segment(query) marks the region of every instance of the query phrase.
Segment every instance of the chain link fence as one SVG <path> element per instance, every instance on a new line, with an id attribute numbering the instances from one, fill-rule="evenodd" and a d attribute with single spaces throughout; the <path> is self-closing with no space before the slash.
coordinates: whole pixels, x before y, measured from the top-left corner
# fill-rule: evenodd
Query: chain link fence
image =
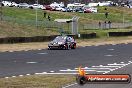
<path id="1" fill-rule="evenodd" d="M 78 23 L 78 28 L 79 30 L 88 29 L 109 29 L 113 28 L 111 29 L 116 28 L 123 28 L 130 27 L 132 26 L 132 22 L 122 23 L 105 23 L 101 22 L 103 23 L 98 24 L 100 23 L 92 23 L 86 24 Z M 38 27 L 48 28 L 52 29 L 52 28 L 60 30 L 64 30 L 70 32 L 71 32 L 71 27 L 72 29 L 71 23 L 59 23 L 54 21 L 50 21 L 47 19 L 42 20 L 41 21 L 39 20 L 37 21 Z M 20 19 L 13 17 L 4 16 L 3 15 L 2 20 L 6 21 L 20 24 L 25 25 L 36 26 L 36 20 L 30 20 Z"/>
<path id="2" fill-rule="evenodd" d="M 80 24 L 81 27 L 79 28 L 84 29 L 114 29 L 119 28 L 120 29 L 130 27 L 132 27 L 132 22 L 128 22 L 126 23 L 110 23 L 112 24 L 106 23 L 100 23 L 102 24 L 97 23 L 93 23 L 89 24 L 91 23 L 87 24 Z"/>
<path id="3" fill-rule="evenodd" d="M 20 19 L 13 17 L 4 16 L 1 18 L 5 21 L 16 23 L 24 25 L 36 26 L 36 20 L 30 20 Z M 52 21 L 47 21 L 49 20 L 45 19 L 40 21 L 38 19 L 37 23 L 38 27 L 41 26 L 39 27 L 52 28 L 57 28 L 58 26 L 58 24 L 57 23 Z"/>

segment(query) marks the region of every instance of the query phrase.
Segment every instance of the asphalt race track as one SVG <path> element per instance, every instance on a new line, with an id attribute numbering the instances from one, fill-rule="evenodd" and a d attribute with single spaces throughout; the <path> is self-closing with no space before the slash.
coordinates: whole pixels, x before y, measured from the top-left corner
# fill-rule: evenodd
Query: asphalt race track
<path id="1" fill-rule="evenodd" d="M 106 45 L 94 46 L 80 47 L 74 50 L 37 50 L 29 51 L 9 52 L 4 52 L 0 53 L 0 76 L 1 78 L 5 77 L 9 77 L 25 75 L 32 74 L 77 74 L 77 68 L 81 65 L 83 66 L 87 73 L 107 74 L 114 73 L 119 74 L 117 73 L 122 74 L 126 73 L 128 74 L 132 74 L 132 44 L 119 44 L 115 45 Z M 90 84 L 82 86 L 81 86 L 77 84 L 73 84 L 75 85 L 70 85 L 63 87 L 66 88 L 132 88 L 132 85 L 130 84 L 113 84 L 115 85 L 107 84 L 101 84 L 103 85 L 97 84 Z"/>

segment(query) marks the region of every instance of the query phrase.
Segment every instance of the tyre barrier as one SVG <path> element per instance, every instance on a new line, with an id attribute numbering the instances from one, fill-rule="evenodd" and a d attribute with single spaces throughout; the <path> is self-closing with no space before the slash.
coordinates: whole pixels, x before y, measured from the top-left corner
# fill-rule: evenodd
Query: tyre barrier
<path id="1" fill-rule="evenodd" d="M 108 35 L 111 36 L 132 36 L 132 31 L 128 32 L 109 32 Z"/>
<path id="2" fill-rule="evenodd" d="M 88 33 L 90 34 L 85 34 L 73 35 L 69 35 L 67 36 L 72 36 L 76 39 L 80 38 L 83 39 L 96 38 L 96 36 L 97 38 L 96 33 Z"/>
<path id="3" fill-rule="evenodd" d="M 50 36 L 41 36 L 27 37 L 12 37 L 0 38 L 0 44 L 8 44 L 19 43 L 23 43 L 36 42 L 44 42 L 53 40 L 56 36 L 60 36 L 58 35 L 52 35 Z M 90 38 L 95 38 L 96 37 L 96 33 L 93 33 L 89 34 L 80 34 L 81 38 L 85 39 Z M 77 36 L 79 35 L 70 35 L 68 36 L 73 36 L 75 39 L 80 37 Z"/>
<path id="4" fill-rule="evenodd" d="M 41 42 L 53 40 L 56 36 L 59 36 L 57 35 L 53 35 L 51 36 L 41 36 L 27 37 L 12 37 L 0 38 L 0 44 L 7 44 L 18 43 L 22 43 L 35 42 Z"/>
<path id="5" fill-rule="evenodd" d="M 80 34 L 80 38 L 85 39 L 94 38 L 98 37 L 96 35 L 96 33 L 91 33 L 87 34 Z"/>

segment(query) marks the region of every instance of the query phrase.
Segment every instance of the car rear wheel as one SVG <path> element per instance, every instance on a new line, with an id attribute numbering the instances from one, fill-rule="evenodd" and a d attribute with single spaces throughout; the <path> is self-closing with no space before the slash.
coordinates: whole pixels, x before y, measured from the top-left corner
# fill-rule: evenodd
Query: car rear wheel
<path id="1" fill-rule="evenodd" d="M 76 49 L 76 44 L 73 44 L 72 49 Z"/>

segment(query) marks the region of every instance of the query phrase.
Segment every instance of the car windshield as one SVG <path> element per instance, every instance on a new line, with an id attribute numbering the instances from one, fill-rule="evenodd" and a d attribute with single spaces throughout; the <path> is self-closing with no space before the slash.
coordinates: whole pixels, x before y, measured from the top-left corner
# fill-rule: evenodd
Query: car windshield
<path id="1" fill-rule="evenodd" d="M 67 37 L 61 36 L 56 37 L 53 41 L 56 42 L 65 42 L 66 38 Z"/>
<path id="2" fill-rule="evenodd" d="M 20 3 L 20 5 L 27 5 L 27 3 Z"/>

